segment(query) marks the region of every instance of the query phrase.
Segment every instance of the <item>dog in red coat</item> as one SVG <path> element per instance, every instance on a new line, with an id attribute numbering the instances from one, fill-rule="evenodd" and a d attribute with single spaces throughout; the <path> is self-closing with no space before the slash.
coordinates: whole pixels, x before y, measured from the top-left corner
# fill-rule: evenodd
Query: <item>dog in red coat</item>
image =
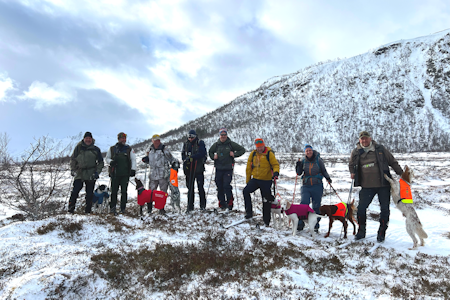
<path id="1" fill-rule="evenodd" d="M 344 227 L 344 238 L 347 238 L 347 230 L 348 226 L 347 219 L 351 222 L 354 228 L 353 235 L 357 234 L 356 233 L 356 228 L 354 219 L 353 214 L 356 208 L 354 205 L 354 200 L 349 204 L 347 204 L 342 202 L 338 204 L 334 205 L 322 205 L 320 208 L 320 214 L 329 216 L 329 228 L 328 232 L 324 237 L 329 237 L 334 220 L 338 220 L 342 222 Z"/>

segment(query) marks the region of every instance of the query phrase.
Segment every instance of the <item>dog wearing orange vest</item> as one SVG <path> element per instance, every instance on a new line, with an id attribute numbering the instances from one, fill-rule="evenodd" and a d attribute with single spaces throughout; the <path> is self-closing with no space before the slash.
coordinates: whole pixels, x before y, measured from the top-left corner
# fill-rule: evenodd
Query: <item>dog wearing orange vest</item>
<path id="1" fill-rule="evenodd" d="M 356 208 L 354 205 L 354 200 L 349 204 L 347 204 L 342 202 L 338 204 L 334 205 L 322 205 L 320 208 L 320 214 L 329 216 L 329 228 L 328 232 L 325 237 L 329 237 L 332 226 L 334 220 L 338 220 L 342 222 L 344 227 L 344 238 L 347 238 L 347 232 L 348 224 L 347 219 L 352 223 L 354 229 L 353 231 L 353 235 L 357 234 L 356 233 L 356 228 L 354 219 L 353 214 Z"/>
<path id="2" fill-rule="evenodd" d="M 428 237 L 426 233 L 423 228 L 419 218 L 413 206 L 413 200 L 410 185 L 414 177 L 413 171 L 407 166 L 405 166 L 405 169 L 401 177 L 399 182 L 396 182 L 390 178 L 386 175 L 383 175 L 390 184 L 391 188 L 391 195 L 392 199 L 396 206 L 402 213 L 405 218 L 406 230 L 410 236 L 413 241 L 413 247 L 409 250 L 415 250 L 419 245 L 417 240 L 416 235 L 420 238 L 420 247 L 425 245 L 424 239 Z"/>

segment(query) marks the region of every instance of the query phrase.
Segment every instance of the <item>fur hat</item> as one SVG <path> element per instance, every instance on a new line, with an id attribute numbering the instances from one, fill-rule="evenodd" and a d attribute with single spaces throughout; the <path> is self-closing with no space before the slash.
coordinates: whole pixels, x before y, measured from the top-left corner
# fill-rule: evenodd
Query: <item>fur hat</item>
<path id="1" fill-rule="evenodd" d="M 87 132 L 85 133 L 83 138 L 84 138 L 88 137 L 93 138 L 93 137 L 91 132 Z"/>

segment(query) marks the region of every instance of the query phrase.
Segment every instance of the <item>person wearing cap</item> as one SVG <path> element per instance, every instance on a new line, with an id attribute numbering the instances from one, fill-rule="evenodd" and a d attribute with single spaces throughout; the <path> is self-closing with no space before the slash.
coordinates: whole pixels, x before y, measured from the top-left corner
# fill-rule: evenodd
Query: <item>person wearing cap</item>
<path id="1" fill-rule="evenodd" d="M 245 218 L 249 219 L 253 217 L 252 203 L 250 194 L 254 192 L 258 189 L 260 189 L 263 199 L 263 220 L 267 227 L 269 226 L 271 217 L 271 205 L 275 197 L 271 193 L 272 179 L 278 179 L 280 167 L 274 153 L 270 147 L 266 147 L 263 139 L 258 138 L 254 141 L 256 149 L 252 151 L 249 156 L 246 169 L 246 182 L 247 184 L 243 191 L 246 214 Z"/>
<path id="2" fill-rule="evenodd" d="M 195 130 L 190 130 L 188 134 L 187 140 L 183 145 L 182 151 L 183 169 L 186 179 L 186 185 L 188 188 L 188 205 L 186 213 L 188 213 L 194 210 L 194 181 L 197 181 L 197 187 L 199 192 L 200 202 L 200 210 L 204 211 L 206 207 L 206 197 L 204 187 L 204 173 L 205 169 L 204 164 L 207 157 L 205 144 L 203 140 L 199 140 Z"/>
<path id="3" fill-rule="evenodd" d="M 355 187 L 360 186 L 359 201 L 357 212 L 357 216 L 359 227 L 355 240 L 365 238 L 366 232 L 366 211 L 373 199 L 377 194 L 381 209 L 379 220 L 380 224 L 377 235 L 377 241 L 382 243 L 385 239 L 385 234 L 388 227 L 390 212 L 389 206 L 390 204 L 390 184 L 384 177 L 384 173 L 391 178 L 389 166 L 392 167 L 396 174 L 400 175 L 404 172 L 397 161 L 389 151 L 383 145 L 375 143 L 368 131 L 362 131 L 359 135 L 359 141 L 356 145 L 356 147 L 351 153 L 349 164 L 349 170 Z"/>
<path id="4" fill-rule="evenodd" d="M 217 188 L 217 196 L 219 201 L 219 205 L 223 210 L 232 209 L 232 201 L 233 199 L 231 182 L 232 180 L 234 164 L 234 158 L 242 156 L 245 152 L 245 148 L 238 144 L 231 141 L 227 134 L 227 129 L 222 127 L 219 131 L 219 140 L 211 146 L 209 150 L 209 155 L 212 160 L 214 160 L 214 165 L 216 169 L 215 180 Z"/>
<path id="5" fill-rule="evenodd" d="M 103 157 L 99 148 L 94 145 L 95 141 L 92 136 L 91 132 L 85 132 L 83 139 L 77 145 L 74 150 L 70 160 L 71 175 L 74 176 L 73 187 L 69 201 L 68 212 L 73 214 L 75 209 L 76 201 L 84 183 L 86 192 L 85 201 L 86 199 L 85 213 L 91 213 L 93 194 L 96 179 L 98 179 L 104 165 Z"/>
<path id="6" fill-rule="evenodd" d="M 322 179 L 324 176 L 330 185 L 332 181 L 326 169 L 323 161 L 320 157 L 320 153 L 313 149 L 311 145 L 306 144 L 304 148 L 305 156 L 303 159 L 299 159 L 296 164 L 296 171 L 297 175 L 302 176 L 301 199 L 301 204 L 309 205 L 312 201 L 312 208 L 316 214 L 320 214 L 321 201 L 324 189 Z M 299 220 L 297 230 L 303 230 L 304 224 L 303 220 Z M 315 226 L 314 230 L 318 233 L 320 217 Z"/>
<path id="7" fill-rule="evenodd" d="M 169 186 L 170 170 L 172 168 L 178 172 L 179 166 L 179 161 L 175 158 L 173 156 L 170 151 L 161 141 L 160 135 L 154 134 L 152 137 L 152 144 L 148 153 L 148 155 L 141 159 L 144 163 L 148 163 L 150 165 L 149 186 L 150 191 L 157 190 L 158 186 L 161 191 L 167 192 Z M 151 214 L 153 206 L 153 202 L 147 203 L 148 213 Z M 160 209 L 161 214 L 165 213 L 164 209 Z"/>
<path id="8" fill-rule="evenodd" d="M 126 208 L 127 198 L 127 191 L 129 179 L 130 177 L 134 177 L 136 173 L 136 159 L 134 151 L 130 146 L 126 144 L 127 135 L 121 131 L 118 135 L 118 142 L 109 148 L 106 157 L 106 161 L 109 165 L 109 175 L 111 178 L 111 190 L 110 213 L 117 215 L 116 209 L 118 190 L 121 189 L 121 194 L 120 213 L 124 213 Z"/>

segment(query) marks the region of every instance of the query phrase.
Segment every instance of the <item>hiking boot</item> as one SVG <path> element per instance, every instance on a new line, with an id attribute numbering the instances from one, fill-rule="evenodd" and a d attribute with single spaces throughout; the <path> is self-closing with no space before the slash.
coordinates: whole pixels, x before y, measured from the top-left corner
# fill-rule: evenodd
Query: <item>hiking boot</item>
<path id="1" fill-rule="evenodd" d="M 162 215 L 166 214 L 166 211 L 164 209 L 160 209 L 159 212 L 160 215 Z"/>
<path id="2" fill-rule="evenodd" d="M 314 232 L 317 233 L 319 233 L 319 228 L 314 228 Z"/>
<path id="3" fill-rule="evenodd" d="M 125 214 L 125 209 L 121 209 L 120 212 L 120 214 Z"/>
<path id="4" fill-rule="evenodd" d="M 246 214 L 245 217 L 245 219 L 249 219 L 253 218 L 253 215 L 251 214 Z"/>
<path id="5" fill-rule="evenodd" d="M 70 214 L 74 214 L 74 209 L 69 209 L 68 212 Z"/>
<path id="6" fill-rule="evenodd" d="M 185 214 L 191 214 L 192 210 L 191 209 L 187 209 L 185 212 Z"/>
<path id="7" fill-rule="evenodd" d="M 366 234 L 366 217 L 364 216 L 357 216 L 357 218 L 359 226 L 357 234 L 355 236 L 355 240 L 359 240 L 365 238 Z"/>
<path id="8" fill-rule="evenodd" d="M 111 208 L 110 209 L 110 213 L 114 215 L 117 215 L 116 209 L 117 208 L 113 207 Z"/>
<path id="9" fill-rule="evenodd" d="M 200 210 L 201 212 L 205 212 L 207 210 L 203 207 L 201 207 Z"/>
<path id="10" fill-rule="evenodd" d="M 297 227 L 297 231 L 301 231 L 303 230 L 305 225 L 303 221 L 299 220 Z"/>
<path id="11" fill-rule="evenodd" d="M 386 231 L 388 227 L 387 222 L 383 219 L 381 219 L 380 222 L 380 226 L 378 230 L 377 237 L 377 241 L 380 242 L 380 243 L 385 241 L 385 237 Z"/>

